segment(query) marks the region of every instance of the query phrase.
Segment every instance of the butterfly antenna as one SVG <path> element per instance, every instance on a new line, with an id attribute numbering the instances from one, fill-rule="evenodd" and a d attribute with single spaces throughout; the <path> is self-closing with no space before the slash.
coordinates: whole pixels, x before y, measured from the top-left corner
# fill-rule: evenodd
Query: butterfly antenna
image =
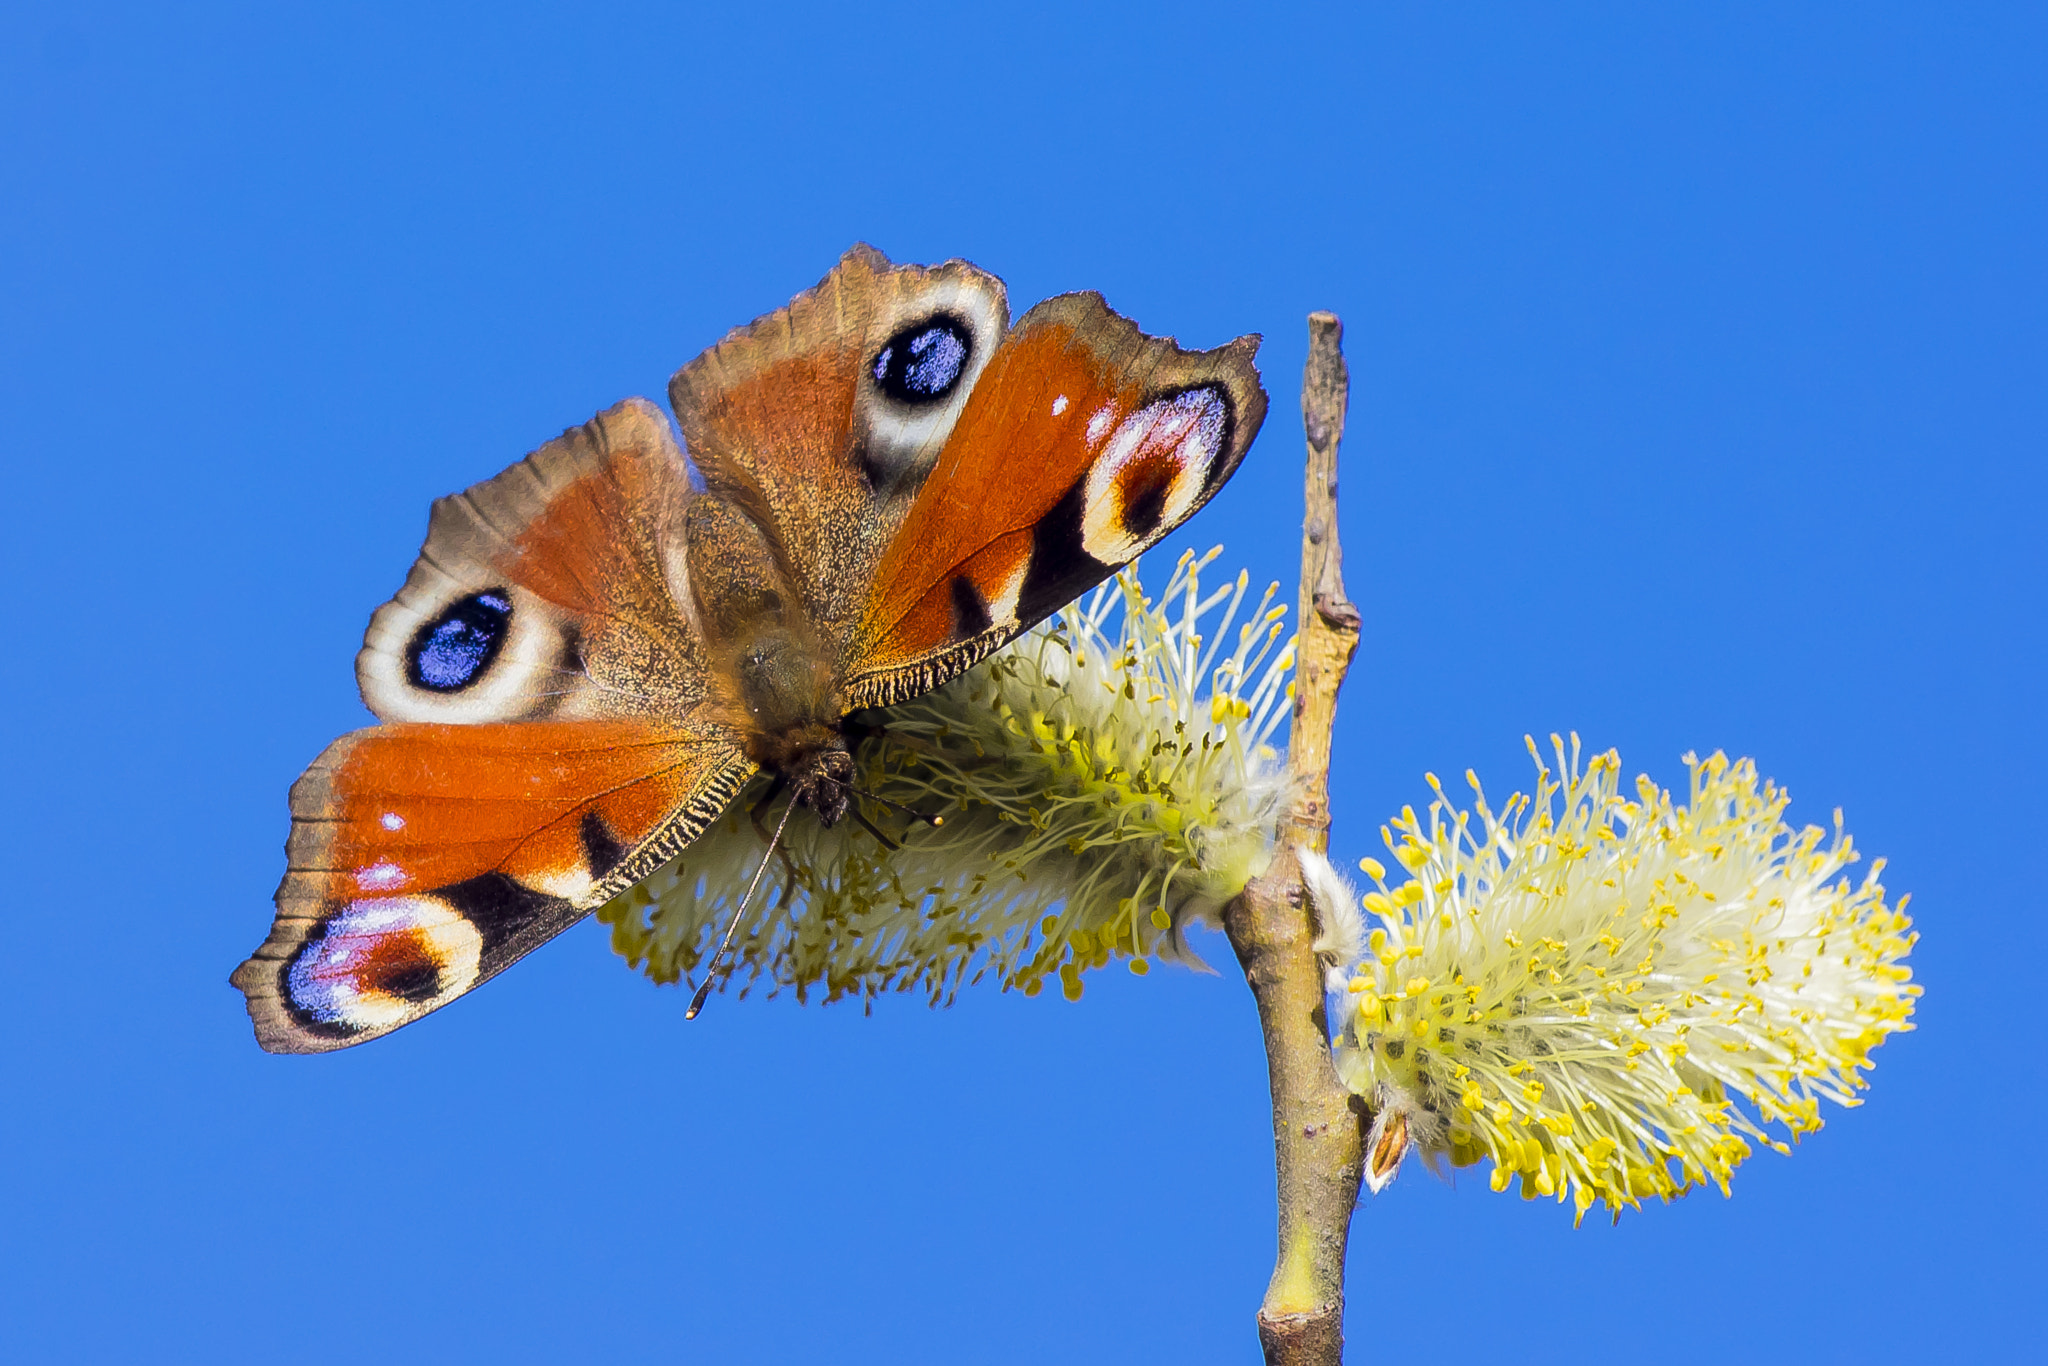
<path id="1" fill-rule="evenodd" d="M 927 813 L 893 800 L 883 797 L 834 777 L 833 781 L 847 791 L 855 795 L 898 810 L 935 828 L 945 825 L 943 815 Z"/>
<path id="2" fill-rule="evenodd" d="M 685 1020 L 694 1020 L 701 1011 L 717 978 L 717 970 L 729 949 L 743 916 L 780 844 L 784 830 L 797 805 L 793 799 L 787 806 L 766 852 L 745 894 L 728 921 L 716 951 L 705 967 L 705 974 L 686 1012 Z"/>

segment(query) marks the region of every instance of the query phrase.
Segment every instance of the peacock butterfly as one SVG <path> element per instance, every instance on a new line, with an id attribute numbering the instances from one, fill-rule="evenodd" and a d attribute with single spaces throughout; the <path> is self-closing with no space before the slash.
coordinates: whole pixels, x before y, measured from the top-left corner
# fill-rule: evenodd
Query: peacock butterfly
<path id="1" fill-rule="evenodd" d="M 382 723 L 335 740 L 293 785 L 286 870 L 269 938 L 234 972 L 262 1046 L 277 1053 L 330 1051 L 388 1033 L 469 991 L 673 858 L 716 819 L 755 773 L 765 770 L 827 826 L 846 815 L 855 765 L 844 718 L 920 694 L 959 674 L 1109 575 L 1190 517 L 1236 468 L 1265 416 L 1253 335 L 1201 353 L 1144 334 L 1092 292 L 1050 298 L 1010 326 L 1003 284 L 966 262 L 900 267 L 858 245 L 815 287 L 697 356 L 669 384 L 681 448 L 654 404 L 627 399 L 496 476 L 434 505 L 423 551 L 397 596 L 373 615 L 356 667 L 362 698 Z"/>

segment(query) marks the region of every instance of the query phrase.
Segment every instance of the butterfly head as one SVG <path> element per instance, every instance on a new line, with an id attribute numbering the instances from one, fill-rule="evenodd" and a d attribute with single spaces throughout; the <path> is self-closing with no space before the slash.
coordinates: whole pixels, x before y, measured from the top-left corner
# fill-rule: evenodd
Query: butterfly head
<path id="1" fill-rule="evenodd" d="M 802 756 L 792 770 L 786 770 L 794 802 L 810 807 L 823 827 L 831 827 L 844 817 L 849 808 L 850 790 L 855 768 L 852 756 L 845 746 L 845 739 L 835 731 L 831 743 Z"/>
<path id="2" fill-rule="evenodd" d="M 762 769 L 774 775 L 789 789 L 794 804 L 811 807 L 821 824 L 829 828 L 846 814 L 849 802 L 848 792 L 855 773 L 855 763 L 845 734 L 837 722 L 805 724 L 755 732 L 748 737 L 748 756 Z"/>

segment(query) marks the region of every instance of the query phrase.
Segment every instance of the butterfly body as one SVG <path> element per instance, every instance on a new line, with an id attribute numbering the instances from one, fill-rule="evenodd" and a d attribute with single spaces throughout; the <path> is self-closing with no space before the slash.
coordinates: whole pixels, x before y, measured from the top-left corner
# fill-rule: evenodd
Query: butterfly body
<path id="1" fill-rule="evenodd" d="M 356 668 L 364 699 L 382 723 L 334 742 L 293 788 L 288 864 L 270 937 L 236 972 L 262 1045 L 277 1052 L 325 1051 L 381 1035 L 453 1000 L 659 867 L 691 842 L 761 770 L 828 826 L 846 817 L 856 767 L 845 718 L 916 695 L 954 676 L 1086 590 L 1190 516 L 1240 461 L 1265 411 L 1249 337 L 1205 353 L 1146 336 L 1091 294 L 1049 299 L 1010 327 L 1000 282 L 964 263 L 901 268 L 858 246 L 814 289 L 722 341 L 678 372 L 669 388 L 682 446 L 655 405 L 629 399 L 482 484 L 436 503 L 422 555 L 397 597 L 374 615 Z"/>
<path id="2" fill-rule="evenodd" d="M 796 801 L 812 808 L 827 827 L 840 820 L 847 807 L 845 789 L 855 766 L 840 722 L 847 710 L 843 678 L 828 645 L 794 608 L 799 598 L 765 548 L 765 535 L 738 510 L 708 493 L 694 502 L 686 526 L 687 556 L 696 616 L 711 652 L 711 673 L 722 685 L 724 726 L 741 737 L 741 748 L 750 762 L 781 777 Z"/>

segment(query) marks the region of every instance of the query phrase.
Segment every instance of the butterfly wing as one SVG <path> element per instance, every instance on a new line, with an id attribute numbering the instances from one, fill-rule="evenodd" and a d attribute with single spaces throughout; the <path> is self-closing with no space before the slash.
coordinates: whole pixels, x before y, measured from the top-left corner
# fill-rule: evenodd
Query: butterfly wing
<path id="1" fill-rule="evenodd" d="M 668 860 L 716 818 L 753 771 L 726 739 L 632 720 L 465 724 L 402 724 L 373 727 L 336 740 L 294 785 L 287 872 L 276 896 L 277 914 L 268 940 L 235 973 L 263 1048 L 275 1052 L 321 1052 L 378 1037 L 445 1004 L 493 976 Z"/>
<path id="2" fill-rule="evenodd" d="M 783 579 L 798 589 L 809 626 L 820 638 L 843 646 L 858 619 L 874 569 L 1002 338 L 1008 319 L 1005 291 L 998 279 L 959 260 L 932 267 L 893 266 L 874 248 L 854 247 L 825 279 L 785 307 L 731 333 L 674 375 L 669 393 L 687 449 L 710 493 L 734 507 L 763 531 Z"/>
<path id="3" fill-rule="evenodd" d="M 921 693 L 968 666 L 1100 582 L 1190 517 L 1236 468 L 1262 423 L 1267 403 L 1254 363 L 1259 338 L 1249 335 L 1211 351 L 1186 352 L 1169 339 L 1149 337 L 1090 292 L 1048 299 L 1019 320 L 981 372 L 932 468 L 879 562 L 847 655 L 848 690 L 853 706 L 882 706 Z"/>
<path id="4" fill-rule="evenodd" d="M 543 447 L 494 478 L 435 503 L 422 553 L 397 596 L 374 614 L 356 665 L 365 705 L 385 721 L 454 723 L 554 719 L 689 718 L 706 704 L 700 636 L 687 618 L 683 524 L 691 494 L 685 465 L 658 407 L 629 399 Z"/>
<path id="5" fill-rule="evenodd" d="M 699 636 L 688 618 L 682 526 L 691 496 L 685 467 L 660 410 L 637 399 L 615 407 L 487 482 L 436 503 L 421 556 L 397 597 L 374 615 L 357 666 L 365 701 L 386 724 L 341 738 L 294 784 L 288 862 L 270 938 L 235 973 L 264 1048 L 288 1052 L 322 1051 L 374 1038 L 431 1011 L 482 982 L 660 865 L 704 829 L 754 770 L 710 704 Z"/>

